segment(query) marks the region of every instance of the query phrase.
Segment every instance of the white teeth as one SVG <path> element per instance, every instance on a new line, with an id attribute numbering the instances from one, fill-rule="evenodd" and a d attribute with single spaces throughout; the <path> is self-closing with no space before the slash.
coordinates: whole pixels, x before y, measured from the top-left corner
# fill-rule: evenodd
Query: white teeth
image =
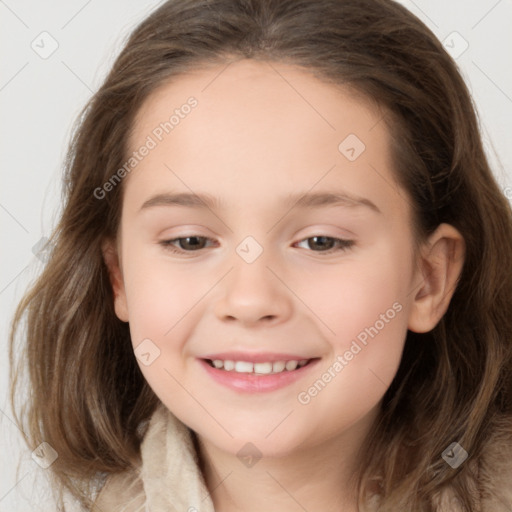
<path id="1" fill-rule="evenodd" d="M 217 359 L 211 361 L 213 367 L 227 371 L 234 371 L 238 373 L 252 373 L 265 375 L 279 373 L 285 371 L 292 371 L 302 367 L 308 363 L 308 359 L 299 360 L 281 361 L 269 362 L 253 363 L 245 361 L 221 360 Z"/>
<path id="2" fill-rule="evenodd" d="M 235 364 L 234 361 L 229 360 L 225 360 L 227 361 L 224 361 L 224 370 L 229 371 L 233 370 L 235 368 Z"/>
<path id="3" fill-rule="evenodd" d="M 250 362 L 238 361 L 236 362 L 235 363 L 235 371 L 239 373 L 253 373 L 254 364 Z"/>
<path id="4" fill-rule="evenodd" d="M 293 360 L 291 361 L 287 361 L 286 364 L 286 370 L 291 371 L 295 370 L 297 368 L 298 362 L 299 361 Z"/>
<path id="5" fill-rule="evenodd" d="M 284 361 L 277 361 L 273 363 L 273 370 L 275 373 L 280 372 L 281 372 L 285 369 L 286 365 L 286 362 Z"/>
<path id="6" fill-rule="evenodd" d="M 255 363 L 254 366 L 254 372 L 260 374 L 268 374 L 272 373 L 273 369 L 273 367 L 272 363 L 268 362 L 264 363 Z M 275 369 L 274 372 L 276 371 Z"/>

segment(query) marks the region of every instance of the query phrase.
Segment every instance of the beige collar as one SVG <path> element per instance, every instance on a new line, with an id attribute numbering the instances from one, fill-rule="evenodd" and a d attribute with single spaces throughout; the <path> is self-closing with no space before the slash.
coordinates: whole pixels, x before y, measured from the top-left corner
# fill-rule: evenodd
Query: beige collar
<path id="1" fill-rule="evenodd" d="M 152 418 L 141 449 L 142 457 L 142 477 L 147 498 L 147 504 L 150 512 L 168 511 L 173 509 L 191 512 L 214 512 L 213 504 L 199 468 L 196 452 L 190 430 L 180 421 L 161 403 Z"/>
<path id="2" fill-rule="evenodd" d="M 191 431 L 164 406 L 160 403 L 151 418 L 141 446 L 142 465 L 140 471 L 133 470 L 110 476 L 93 505 L 92 512 L 166 512 L 177 510 L 184 512 L 214 512 L 213 504 L 200 469 Z M 494 435 L 490 436 L 486 447 L 479 461 L 474 461 L 480 468 L 475 491 L 481 495 L 481 510 L 492 512 L 511 512 L 509 505 L 512 501 L 512 433 L 510 429 L 510 421 L 508 417 Z M 436 500 L 434 508 L 437 512 L 454 512 L 460 509 L 453 500 L 452 489 L 444 489 Z M 380 504 L 376 495 L 367 510 L 378 510 Z"/>
<path id="3" fill-rule="evenodd" d="M 169 411 L 163 404 L 159 404 L 151 418 L 141 446 L 142 463 L 140 472 L 132 471 L 111 476 L 95 501 L 92 512 L 167 512 L 175 510 L 186 512 L 214 512 L 214 507 L 198 464 L 197 456 L 190 430 Z"/>

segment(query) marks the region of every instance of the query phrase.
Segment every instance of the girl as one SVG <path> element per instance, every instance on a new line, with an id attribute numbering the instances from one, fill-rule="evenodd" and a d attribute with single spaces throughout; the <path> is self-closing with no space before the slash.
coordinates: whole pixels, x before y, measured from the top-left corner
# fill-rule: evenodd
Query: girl
<path id="1" fill-rule="evenodd" d="M 11 338 L 11 360 L 15 366 L 17 329 L 26 317 L 25 364 L 31 381 L 28 415 L 17 419 L 30 432 L 26 441 L 48 459 L 61 507 L 70 492 L 85 509 L 99 511 L 383 511 L 512 511 L 512 213 L 487 164 L 470 95 L 454 63 L 433 34 L 405 8 L 388 0 L 173 0 L 162 5 L 134 31 L 105 82 L 84 111 L 67 159 L 65 210 L 52 240 L 54 248 L 47 268 L 18 308 Z M 12 402 L 16 404 L 18 372 L 13 373 Z"/>

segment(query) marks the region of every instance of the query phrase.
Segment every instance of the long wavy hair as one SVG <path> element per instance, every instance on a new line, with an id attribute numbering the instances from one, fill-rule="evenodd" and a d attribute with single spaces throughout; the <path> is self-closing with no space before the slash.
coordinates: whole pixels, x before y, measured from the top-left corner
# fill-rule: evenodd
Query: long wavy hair
<path id="1" fill-rule="evenodd" d="M 140 372 L 131 347 L 128 325 L 115 316 L 111 283 L 100 247 L 107 238 L 115 239 L 119 224 L 123 193 L 122 182 L 100 200 L 95 193 L 127 160 L 127 141 L 140 105 L 155 89 L 185 72 L 212 63 L 225 63 L 244 58 L 292 64 L 306 70 L 322 81 L 352 88 L 384 109 L 393 141 L 394 172 L 414 208 L 415 242 L 420 243 L 442 222 L 455 226 L 466 240 L 465 264 L 446 314 L 431 332 L 419 334 L 408 331 L 401 365 L 382 402 L 381 413 L 361 453 L 358 486 L 363 507 L 369 480 L 381 474 L 381 511 L 433 511 L 436 494 L 450 485 L 467 511 L 476 509 L 473 496 L 478 461 L 490 436 L 510 428 L 512 412 L 512 209 L 493 175 L 484 152 L 475 109 L 466 86 L 454 62 L 431 31 L 407 9 L 391 0 L 178 0 L 165 2 L 133 31 L 100 89 L 93 95 L 76 122 L 65 163 L 63 213 L 49 243 L 54 247 L 47 265 L 19 305 L 13 321 L 10 340 L 11 401 L 17 423 L 26 431 L 26 443 L 33 449 L 45 440 L 59 453 L 50 469 L 55 487 L 90 506 L 93 491 L 106 475 L 134 468 L 140 461 L 140 446 L 146 424 L 159 402 Z M 443 461 L 440 454 L 455 439 L 470 455 L 470 461 L 455 470 Z M 27 375 L 31 391 L 26 397 L 21 386 L 21 375 Z"/>

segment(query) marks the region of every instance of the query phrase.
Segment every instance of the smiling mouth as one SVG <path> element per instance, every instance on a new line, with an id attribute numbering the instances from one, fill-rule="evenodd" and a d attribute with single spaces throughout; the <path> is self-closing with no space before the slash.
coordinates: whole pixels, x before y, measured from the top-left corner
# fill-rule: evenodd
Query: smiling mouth
<path id="1" fill-rule="evenodd" d="M 205 359 L 206 362 L 212 367 L 222 371 L 246 374 L 263 375 L 271 375 L 295 371 L 309 364 L 318 358 L 309 359 L 267 362 L 260 362 L 256 363 L 244 361 L 223 360 L 217 359 Z"/>

